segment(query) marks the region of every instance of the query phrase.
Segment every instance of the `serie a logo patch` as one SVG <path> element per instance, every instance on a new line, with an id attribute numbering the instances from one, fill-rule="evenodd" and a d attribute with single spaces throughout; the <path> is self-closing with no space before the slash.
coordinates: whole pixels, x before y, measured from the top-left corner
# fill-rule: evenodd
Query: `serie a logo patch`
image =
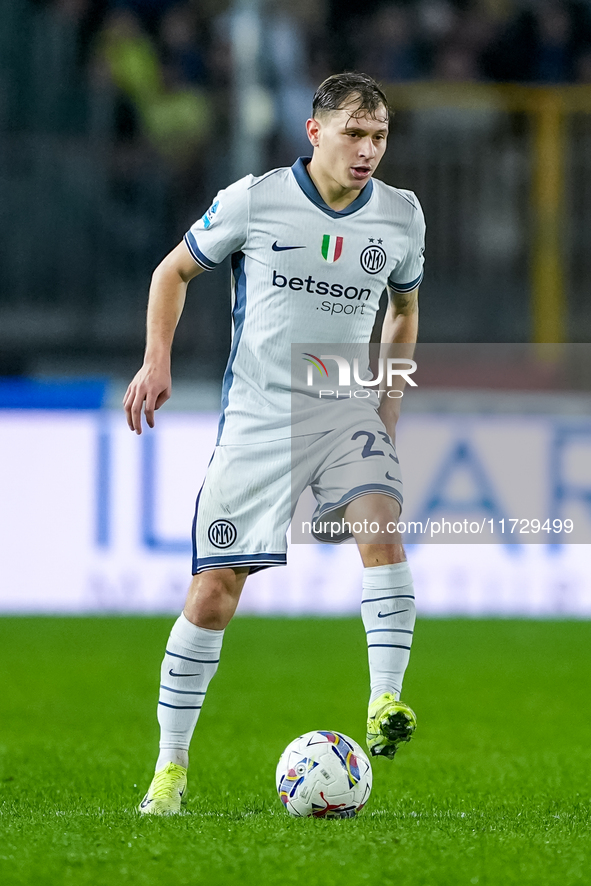
<path id="1" fill-rule="evenodd" d="M 218 548 L 228 548 L 235 542 L 237 535 L 236 527 L 230 521 L 223 519 L 215 520 L 209 527 L 208 532 L 208 538 L 211 544 Z"/>
<path id="2" fill-rule="evenodd" d="M 217 199 L 207 211 L 202 218 L 202 222 L 206 230 L 213 224 L 215 214 L 219 210 L 220 206 L 220 201 Z"/>

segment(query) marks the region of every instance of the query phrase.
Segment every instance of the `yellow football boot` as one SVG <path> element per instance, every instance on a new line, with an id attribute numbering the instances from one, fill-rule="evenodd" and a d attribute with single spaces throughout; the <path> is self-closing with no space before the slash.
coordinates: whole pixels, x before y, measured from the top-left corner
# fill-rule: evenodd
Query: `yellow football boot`
<path id="1" fill-rule="evenodd" d="M 401 743 L 410 741 L 417 725 L 416 715 L 409 706 L 399 701 L 390 693 L 384 693 L 369 704 L 366 743 L 372 756 L 384 756 L 388 759 L 392 759 Z"/>
<path id="2" fill-rule="evenodd" d="M 186 792 L 187 784 L 187 769 L 170 762 L 165 768 L 155 773 L 147 793 L 139 805 L 138 810 L 141 814 L 170 815 L 178 814 L 181 810 L 181 802 Z"/>

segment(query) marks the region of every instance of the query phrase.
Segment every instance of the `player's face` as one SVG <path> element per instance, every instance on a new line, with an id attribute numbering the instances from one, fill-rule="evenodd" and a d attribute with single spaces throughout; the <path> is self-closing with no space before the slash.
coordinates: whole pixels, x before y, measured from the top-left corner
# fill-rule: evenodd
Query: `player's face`
<path id="1" fill-rule="evenodd" d="M 314 159 L 337 184 L 346 189 L 361 190 L 376 170 L 386 149 L 388 132 L 387 113 L 385 108 L 372 117 L 366 113 L 357 114 L 353 108 L 345 108 L 322 114 L 319 120 L 308 121 L 308 134 L 315 149 Z"/>

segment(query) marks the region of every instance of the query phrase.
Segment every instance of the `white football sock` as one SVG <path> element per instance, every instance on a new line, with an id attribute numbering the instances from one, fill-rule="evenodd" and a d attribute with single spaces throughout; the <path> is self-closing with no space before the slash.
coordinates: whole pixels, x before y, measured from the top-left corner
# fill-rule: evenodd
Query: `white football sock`
<path id="1" fill-rule="evenodd" d="M 192 624 L 182 613 L 171 631 L 161 669 L 161 680 L 158 707 L 158 720 L 161 728 L 160 751 L 155 771 L 162 769 L 170 762 L 187 767 L 189 746 L 200 712 L 208 685 L 217 670 L 224 632 L 202 628 Z"/>
<path id="2" fill-rule="evenodd" d="M 409 659 L 416 614 L 412 577 L 408 563 L 404 561 L 396 564 L 364 568 L 363 576 L 362 617 L 367 637 L 371 690 L 370 703 L 385 692 L 392 693 L 398 700 L 401 691 L 403 678 Z"/>

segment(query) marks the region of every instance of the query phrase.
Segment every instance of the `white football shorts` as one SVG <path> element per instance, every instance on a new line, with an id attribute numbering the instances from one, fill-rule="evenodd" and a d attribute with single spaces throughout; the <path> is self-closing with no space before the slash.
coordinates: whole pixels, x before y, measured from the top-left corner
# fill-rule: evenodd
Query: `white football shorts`
<path id="1" fill-rule="evenodd" d="M 193 524 L 193 575 L 209 569 L 229 567 L 250 567 L 250 572 L 287 562 L 287 531 L 300 495 L 309 485 L 317 504 L 312 520 L 312 534 L 319 540 L 338 544 L 352 536 L 348 530 L 336 535 L 321 531 L 326 522 L 341 520 L 347 503 L 365 494 L 381 493 L 395 498 L 402 508 L 402 479 L 395 449 L 377 413 L 372 410 L 348 428 L 260 443 L 216 446 L 198 497 Z"/>

